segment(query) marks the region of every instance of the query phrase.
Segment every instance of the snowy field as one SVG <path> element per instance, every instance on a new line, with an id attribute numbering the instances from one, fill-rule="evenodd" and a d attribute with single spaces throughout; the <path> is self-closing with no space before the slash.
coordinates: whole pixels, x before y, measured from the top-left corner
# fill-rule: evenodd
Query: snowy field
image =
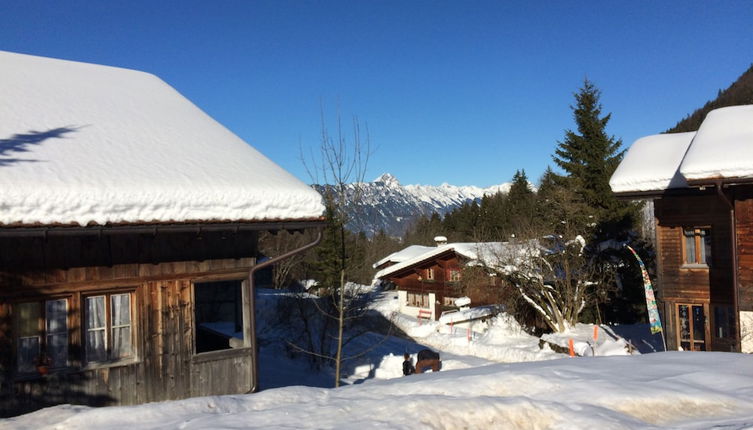
<path id="1" fill-rule="evenodd" d="M 746 354 L 669 352 L 629 355 L 624 336 L 645 352 L 660 348 L 656 340 L 639 333 L 647 327 L 599 327 L 594 341 L 592 325 L 579 325 L 566 334 L 544 336 L 549 343 L 564 346 L 573 338 L 576 351 L 589 357 L 569 358 L 524 332 L 515 321 L 503 314 L 467 330 L 432 322 L 427 323 L 396 313 L 397 305 L 393 292 L 377 293 L 375 308 L 414 339 L 370 333 L 350 344 L 354 352 L 371 346 L 368 355 L 344 365 L 345 387 L 332 389 L 332 372 L 315 372 L 302 360 L 285 353 L 278 338 L 284 335 L 285 327 L 264 326 L 259 335 L 269 341 L 261 343 L 259 394 L 206 397 L 128 407 L 93 408 L 62 405 L 0 422 L 0 429 L 130 429 L 355 428 L 406 428 L 429 429 L 492 428 L 515 429 L 635 429 L 642 428 L 735 429 L 753 428 L 753 358 Z M 414 354 L 426 346 L 441 352 L 443 367 L 441 372 L 403 377 L 401 371 L 402 353 Z M 265 323 L 281 291 L 259 290 L 260 322 Z"/>

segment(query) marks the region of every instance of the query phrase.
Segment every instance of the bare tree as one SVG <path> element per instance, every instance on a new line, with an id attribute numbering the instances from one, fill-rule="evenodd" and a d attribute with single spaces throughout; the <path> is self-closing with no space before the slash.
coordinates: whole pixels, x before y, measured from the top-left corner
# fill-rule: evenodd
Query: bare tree
<path id="1" fill-rule="evenodd" d="M 515 245 L 513 249 L 502 258 L 499 268 L 500 273 L 540 315 L 549 328 L 556 332 L 562 332 L 575 325 L 586 305 L 593 301 L 600 285 L 608 281 L 608 277 L 602 267 L 589 257 L 586 251 L 584 238 L 578 235 L 569 239 L 552 235 L 540 240 L 530 240 Z"/>
<path id="2" fill-rule="evenodd" d="M 324 319 L 316 329 L 311 328 L 306 347 L 291 345 L 296 349 L 322 359 L 332 359 L 335 369 L 335 386 L 339 386 L 343 361 L 363 355 L 366 351 L 350 357 L 344 357 L 343 348 L 351 341 L 366 331 L 365 327 L 356 323 L 368 311 L 367 296 L 353 283 L 349 282 L 354 274 L 348 272 L 353 265 L 349 264 L 354 243 L 346 229 L 348 218 L 347 204 L 358 206 L 362 199 L 362 186 L 371 149 L 368 130 L 362 136 L 362 125 L 356 117 L 352 121 L 352 134 L 345 135 L 339 114 L 337 118 L 335 131 L 331 134 L 322 109 L 322 132 L 318 156 L 302 157 L 307 170 L 313 181 L 322 185 L 329 223 L 323 241 L 318 250 L 319 279 L 320 287 L 317 293 L 318 297 L 325 300 L 316 299 L 312 302 Z M 335 321 L 334 352 L 327 349 L 330 321 Z M 318 318 L 309 318 L 309 322 L 313 322 Z M 346 338 L 346 329 L 350 330 Z"/>
<path id="3" fill-rule="evenodd" d="M 284 230 L 273 232 L 261 232 L 259 240 L 259 247 L 264 254 L 271 255 L 281 255 L 291 250 L 302 247 L 306 243 L 311 242 L 310 234 L 294 234 Z M 271 267 L 271 282 L 273 287 L 277 289 L 287 288 L 296 279 L 301 279 L 296 270 L 300 268 L 304 258 L 304 254 L 297 254 L 289 258 L 285 259 L 278 262 Z"/>

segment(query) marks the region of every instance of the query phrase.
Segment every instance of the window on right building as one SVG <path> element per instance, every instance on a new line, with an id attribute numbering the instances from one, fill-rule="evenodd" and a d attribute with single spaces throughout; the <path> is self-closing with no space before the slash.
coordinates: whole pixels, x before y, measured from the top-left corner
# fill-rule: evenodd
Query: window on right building
<path id="1" fill-rule="evenodd" d="M 711 266 L 712 256 L 712 236 L 710 227 L 687 227 L 683 228 L 684 254 L 684 264 L 687 266 Z"/>

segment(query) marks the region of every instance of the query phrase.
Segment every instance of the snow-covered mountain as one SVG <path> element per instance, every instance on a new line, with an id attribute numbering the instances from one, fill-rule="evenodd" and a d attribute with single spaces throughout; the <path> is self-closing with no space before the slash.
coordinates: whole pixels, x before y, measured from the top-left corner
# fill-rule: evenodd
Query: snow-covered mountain
<path id="1" fill-rule="evenodd" d="M 349 197 L 349 208 L 350 220 L 348 226 L 352 231 L 363 231 L 369 236 L 383 229 L 390 236 L 401 236 L 412 223 L 423 214 L 429 216 L 435 212 L 442 215 L 469 201 L 479 200 L 485 195 L 491 195 L 501 192 L 508 193 L 511 183 L 505 183 L 485 188 L 474 186 L 457 186 L 444 183 L 440 186 L 422 185 L 403 185 L 391 174 L 385 173 L 371 182 L 349 184 L 346 192 Z M 314 185 L 318 191 L 323 192 L 323 186 Z"/>

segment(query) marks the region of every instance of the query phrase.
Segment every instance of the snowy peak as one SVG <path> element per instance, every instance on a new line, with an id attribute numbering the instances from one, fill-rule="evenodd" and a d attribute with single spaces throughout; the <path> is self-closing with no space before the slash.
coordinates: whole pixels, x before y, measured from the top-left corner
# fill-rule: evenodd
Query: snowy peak
<path id="1" fill-rule="evenodd" d="M 347 226 L 353 231 L 362 231 L 371 236 L 381 230 L 392 236 L 402 236 L 409 227 L 421 216 L 430 216 L 435 213 L 441 216 L 468 202 L 478 201 L 485 196 L 508 192 L 511 184 L 505 183 L 485 188 L 474 186 L 458 186 L 445 183 L 439 186 L 427 185 L 402 185 L 392 174 L 384 173 L 373 181 L 348 185 L 346 189 L 350 222 Z M 321 192 L 326 188 L 320 185 L 314 185 L 316 189 Z"/>
<path id="2" fill-rule="evenodd" d="M 387 187 L 396 187 L 400 186 L 400 184 L 396 177 L 389 173 L 385 173 L 373 180 L 373 183 L 378 185 L 380 184 Z"/>

